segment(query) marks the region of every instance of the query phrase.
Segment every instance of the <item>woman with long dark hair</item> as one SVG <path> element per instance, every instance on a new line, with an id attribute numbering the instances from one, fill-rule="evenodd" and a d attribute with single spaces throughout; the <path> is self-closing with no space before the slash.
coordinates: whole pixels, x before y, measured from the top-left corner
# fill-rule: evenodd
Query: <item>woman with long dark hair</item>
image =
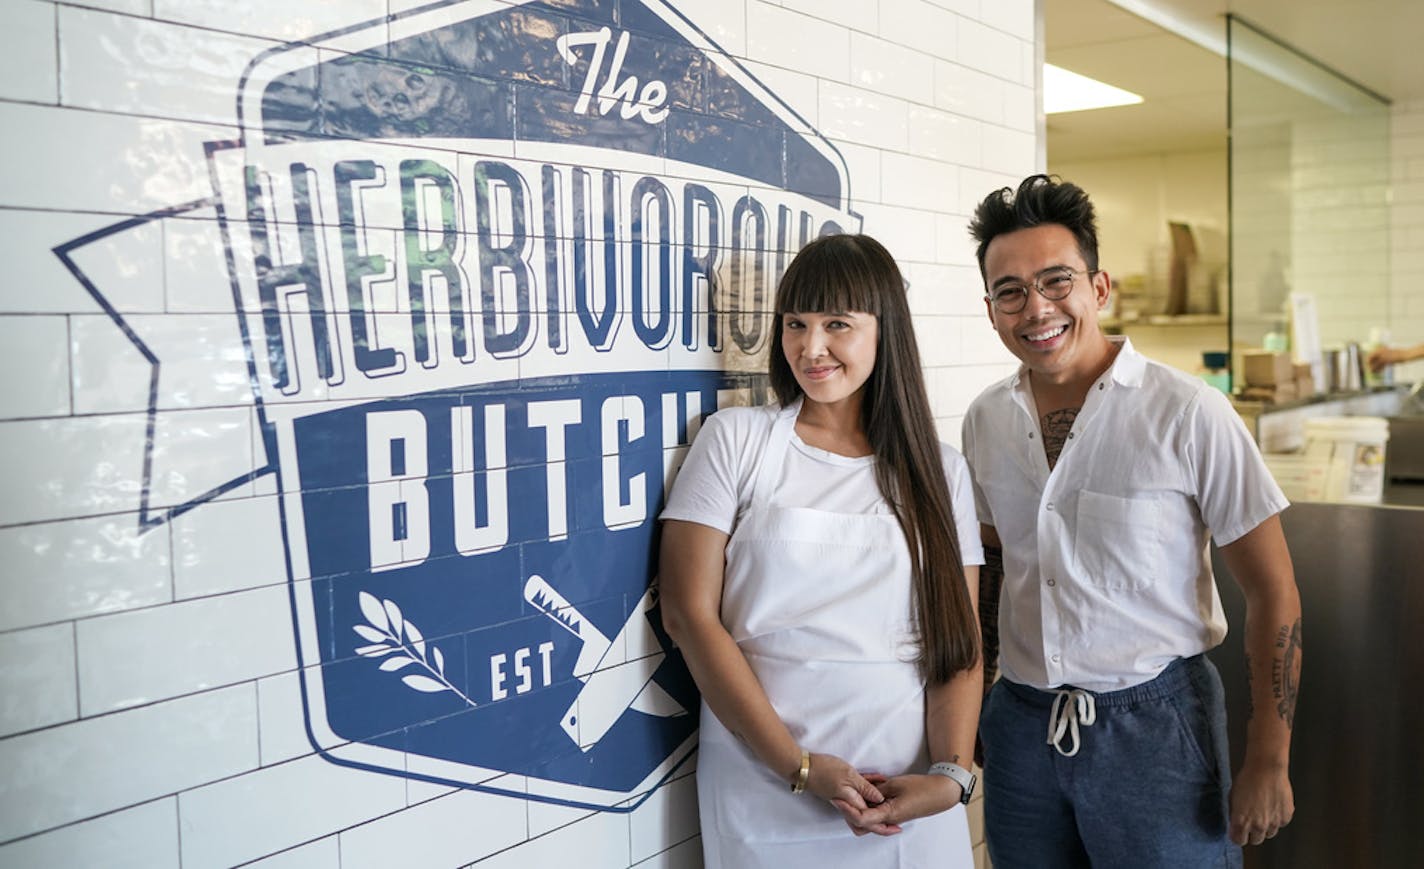
<path id="1" fill-rule="evenodd" d="M 972 866 L 963 802 L 974 788 L 971 766 L 983 679 L 974 599 L 982 553 L 967 466 L 958 452 L 936 440 L 901 273 L 889 251 L 866 235 L 833 235 L 809 243 L 793 260 L 777 288 L 770 371 L 777 406 L 724 409 L 708 419 L 691 448 L 662 514 L 661 595 L 664 626 L 678 644 L 703 695 L 698 785 L 705 862 L 708 867 L 803 866 Z"/>

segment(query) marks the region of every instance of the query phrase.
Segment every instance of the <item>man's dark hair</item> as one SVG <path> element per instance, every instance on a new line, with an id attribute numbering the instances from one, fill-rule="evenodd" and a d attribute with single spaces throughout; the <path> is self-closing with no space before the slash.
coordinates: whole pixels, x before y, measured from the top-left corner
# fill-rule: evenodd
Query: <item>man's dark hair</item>
<path id="1" fill-rule="evenodd" d="M 1086 192 L 1076 185 L 1048 175 L 1040 174 L 1024 178 L 1016 192 L 1007 187 L 991 192 L 977 207 L 969 227 L 971 236 L 978 244 L 976 253 L 981 273 L 985 277 L 985 258 L 990 242 L 997 236 L 1023 229 L 1052 224 L 1062 225 L 1072 233 L 1088 270 L 1093 271 L 1098 268 L 1098 248 L 1095 209 Z"/>

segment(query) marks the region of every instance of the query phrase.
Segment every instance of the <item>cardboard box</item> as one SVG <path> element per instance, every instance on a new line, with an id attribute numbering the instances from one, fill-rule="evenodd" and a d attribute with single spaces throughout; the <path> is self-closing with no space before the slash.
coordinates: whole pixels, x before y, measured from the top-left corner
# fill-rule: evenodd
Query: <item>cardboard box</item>
<path id="1" fill-rule="evenodd" d="M 1243 400 L 1264 402 L 1270 404 L 1278 404 L 1293 401 L 1300 397 L 1295 382 L 1291 381 L 1271 386 L 1246 385 L 1239 395 Z"/>
<path id="2" fill-rule="evenodd" d="M 1294 364 L 1288 352 L 1249 351 L 1243 354 L 1243 377 L 1246 383 L 1253 386 L 1275 386 L 1289 382 L 1294 389 L 1295 378 Z"/>

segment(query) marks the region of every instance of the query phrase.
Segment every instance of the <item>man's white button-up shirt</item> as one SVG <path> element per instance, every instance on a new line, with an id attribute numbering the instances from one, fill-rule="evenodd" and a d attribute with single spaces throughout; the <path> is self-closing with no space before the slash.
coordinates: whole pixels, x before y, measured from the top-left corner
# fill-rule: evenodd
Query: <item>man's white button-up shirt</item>
<path id="1" fill-rule="evenodd" d="M 1207 551 L 1208 534 L 1220 545 L 1231 543 L 1289 504 L 1262 461 L 1253 439 L 1225 396 L 1200 380 L 1145 358 L 1125 338 L 1112 338 L 1123 346 L 1109 369 L 1092 385 L 1052 471 L 1048 465 L 1026 368 L 988 389 L 973 402 L 963 422 L 963 448 L 971 466 L 980 521 L 995 528 L 1003 545 L 1004 578 L 999 616 L 1000 668 L 1005 678 L 1041 689 L 1070 685 L 1094 691 L 1116 690 L 1150 680 L 1175 659 L 1201 653 L 1220 643 L 1227 630 Z"/>

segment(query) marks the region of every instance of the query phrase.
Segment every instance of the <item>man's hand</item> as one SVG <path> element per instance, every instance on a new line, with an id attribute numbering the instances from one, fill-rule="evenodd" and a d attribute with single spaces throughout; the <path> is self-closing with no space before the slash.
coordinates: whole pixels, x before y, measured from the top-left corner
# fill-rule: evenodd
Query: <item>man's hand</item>
<path id="1" fill-rule="evenodd" d="M 1239 845 L 1258 845 L 1272 837 L 1292 819 L 1294 811 L 1293 793 L 1286 766 L 1248 765 L 1235 776 L 1230 796 L 1230 839 Z"/>

